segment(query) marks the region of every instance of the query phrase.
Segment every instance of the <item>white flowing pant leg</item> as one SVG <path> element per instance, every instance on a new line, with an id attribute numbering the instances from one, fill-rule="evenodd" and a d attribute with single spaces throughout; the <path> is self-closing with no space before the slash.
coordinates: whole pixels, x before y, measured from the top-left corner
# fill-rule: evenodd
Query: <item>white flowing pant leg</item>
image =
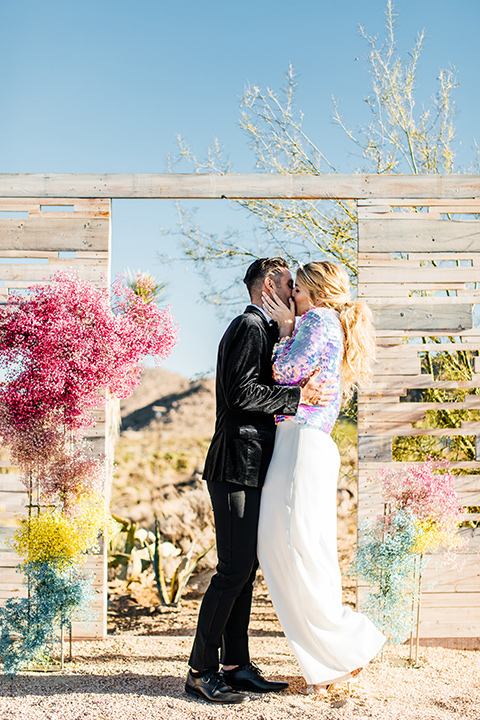
<path id="1" fill-rule="evenodd" d="M 336 493 L 339 463 L 338 449 L 330 436 L 317 429 L 287 421 L 278 425 L 274 452 L 263 489 L 260 513 L 258 552 L 260 564 L 280 623 L 308 683 L 325 683 L 334 680 L 367 663 L 379 652 L 386 638 L 366 616 L 342 605 L 341 575 L 338 563 L 336 529 Z"/>

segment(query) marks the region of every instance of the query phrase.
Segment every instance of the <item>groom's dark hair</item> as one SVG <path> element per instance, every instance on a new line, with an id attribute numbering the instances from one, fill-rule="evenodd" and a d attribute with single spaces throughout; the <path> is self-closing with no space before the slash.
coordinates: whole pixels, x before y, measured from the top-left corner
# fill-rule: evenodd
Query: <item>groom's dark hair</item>
<path id="1" fill-rule="evenodd" d="M 282 257 L 275 257 L 273 258 L 260 258 L 254 261 L 248 268 L 243 281 L 247 286 L 250 296 L 252 295 L 252 290 L 254 290 L 262 285 L 266 277 L 274 274 L 274 273 L 284 269 L 288 269 L 288 264 Z"/>

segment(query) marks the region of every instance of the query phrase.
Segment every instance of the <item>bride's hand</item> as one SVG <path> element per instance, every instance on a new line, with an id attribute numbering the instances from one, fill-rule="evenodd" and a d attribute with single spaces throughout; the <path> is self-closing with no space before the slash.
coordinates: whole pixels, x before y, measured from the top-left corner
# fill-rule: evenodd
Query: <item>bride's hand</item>
<path id="1" fill-rule="evenodd" d="M 293 332 L 295 321 L 295 305 L 292 298 L 288 298 L 288 307 L 274 291 L 271 296 L 264 292 L 262 294 L 262 303 L 264 311 L 279 325 L 279 331 L 280 337 L 290 336 Z"/>

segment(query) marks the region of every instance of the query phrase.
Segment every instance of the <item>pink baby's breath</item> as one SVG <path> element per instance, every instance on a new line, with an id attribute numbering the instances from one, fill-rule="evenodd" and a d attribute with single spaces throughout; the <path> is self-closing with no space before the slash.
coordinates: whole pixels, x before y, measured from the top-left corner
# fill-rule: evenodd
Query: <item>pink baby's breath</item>
<path id="1" fill-rule="evenodd" d="M 79 278 L 76 272 L 60 272 L 53 275 L 49 284 L 32 286 L 26 295 L 9 297 L 6 308 L 0 310 L 0 364 L 6 377 L 0 388 L 0 438 L 10 447 L 12 462 L 18 466 L 28 487 L 38 486 L 47 500 L 54 496 L 60 498 L 64 506 L 83 493 L 98 492 L 101 487 L 102 461 L 94 458 L 81 439 L 87 428 L 95 423 L 91 410 L 104 404 L 108 394 L 121 398 L 127 397 L 139 382 L 142 357 L 153 355 L 158 362 L 168 356 L 176 342 L 177 328 L 169 308 L 161 310 L 150 296 L 155 287 L 150 277 L 137 276 L 138 294 L 117 280 L 113 289 L 115 304 L 112 312 L 108 293 Z"/>
<path id="2" fill-rule="evenodd" d="M 415 515 L 418 521 L 436 523 L 443 525 L 453 522 L 457 523 L 462 510 L 455 489 L 455 479 L 451 472 L 446 468 L 445 464 L 429 459 L 420 465 L 402 465 L 398 468 L 384 468 L 381 474 L 383 496 L 391 508 L 409 510 Z M 443 464 L 443 473 L 436 472 Z"/>
<path id="3" fill-rule="evenodd" d="M 392 518 L 398 511 L 404 511 L 414 518 L 418 529 L 418 534 L 414 552 L 438 551 L 441 547 L 450 553 L 444 557 L 451 560 L 454 549 L 458 550 L 465 544 L 457 533 L 462 511 L 455 488 L 455 478 L 448 468 L 448 462 L 429 459 L 423 463 L 414 465 L 400 464 L 398 468 L 386 467 L 380 473 L 383 497 Z"/>
<path id="4" fill-rule="evenodd" d="M 103 404 L 99 392 L 103 388 L 119 398 L 127 397 L 138 383 L 141 370 L 140 362 L 146 355 L 153 355 L 160 361 L 169 355 L 176 341 L 177 329 L 169 309 L 160 309 L 153 303 L 148 303 L 120 283 L 115 284 L 114 293 L 117 300 L 115 314 L 111 311 L 107 292 L 96 288 L 73 273 L 54 274 L 50 285 L 33 286 L 27 296 L 10 296 L 6 310 L 0 311 L 0 362 L 8 376 L 0 398 L 3 409 L 0 416 L 23 431 L 28 431 L 31 425 L 46 421 L 63 424 L 69 430 L 79 430 L 92 424 L 91 410 Z"/>

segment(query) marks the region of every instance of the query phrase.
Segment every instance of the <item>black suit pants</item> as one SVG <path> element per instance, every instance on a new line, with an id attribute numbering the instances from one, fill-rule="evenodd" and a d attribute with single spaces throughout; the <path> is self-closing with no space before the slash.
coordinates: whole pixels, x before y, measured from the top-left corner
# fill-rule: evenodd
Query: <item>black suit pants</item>
<path id="1" fill-rule="evenodd" d="M 220 650 L 222 665 L 244 665 L 250 661 L 248 646 L 248 627 L 252 600 L 253 584 L 258 566 L 257 553 L 257 535 L 261 488 L 245 486 L 228 482 L 207 482 L 214 513 L 216 532 L 218 563 L 216 571 L 204 596 L 199 614 L 196 634 L 189 662 L 190 666 L 197 671 L 218 670 Z"/>

